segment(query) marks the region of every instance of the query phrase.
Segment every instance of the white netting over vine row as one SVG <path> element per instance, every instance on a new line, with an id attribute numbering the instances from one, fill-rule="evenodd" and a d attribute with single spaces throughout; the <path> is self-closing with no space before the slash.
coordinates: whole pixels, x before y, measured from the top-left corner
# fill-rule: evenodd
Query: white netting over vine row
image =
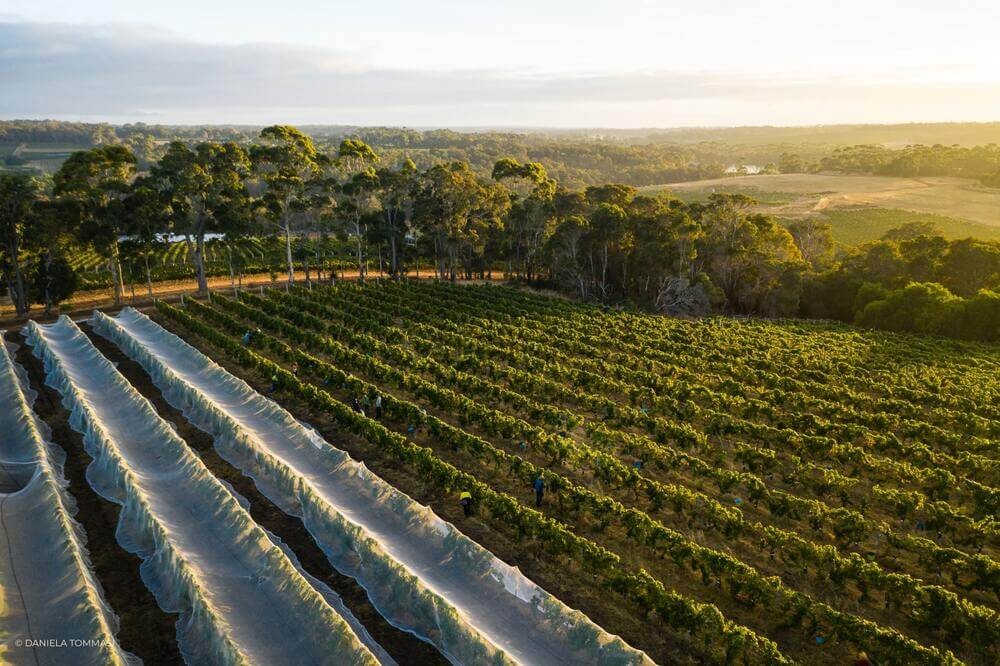
<path id="1" fill-rule="evenodd" d="M 93 573 L 81 526 L 74 520 L 75 504 L 66 490 L 67 483 L 63 474 L 64 452 L 46 441 L 47 430 L 31 409 L 35 396 L 21 367 L 15 364 L 6 346 L 0 340 L 0 524 L 3 545 L 0 554 L 0 663 L 50 665 L 71 663 L 82 665 L 140 663 L 136 657 L 123 651 L 115 639 L 119 621 L 104 600 L 100 586 Z"/>
<path id="2" fill-rule="evenodd" d="M 72 321 L 65 317 L 48 327 L 30 323 L 25 334 L 36 354 L 44 360 L 48 384 L 59 391 L 70 414 L 72 427 L 83 434 L 85 448 L 93 459 L 86 478 L 97 493 L 123 506 L 116 535 L 120 545 L 142 557 L 141 576 L 163 610 L 180 613 L 177 629 L 178 645 L 188 664 L 345 664 L 378 664 L 381 651 L 343 607 L 334 593 L 306 577 L 291 553 L 253 521 L 240 498 L 214 476 L 174 430 L 96 348 Z"/>
<path id="3" fill-rule="evenodd" d="M 433 643 L 454 663 L 471 664 L 510 661 L 528 664 L 582 663 L 601 664 L 650 663 L 646 655 L 599 628 L 583 614 L 568 607 L 425 507 L 390 485 L 288 413 L 191 346 L 137 311 L 127 308 L 113 318 L 96 311 L 93 326 L 146 369 L 167 400 L 212 436 L 221 455 L 254 479 L 263 494 L 290 513 L 298 515 L 337 569 L 353 577 L 366 589 L 373 604 L 392 623 Z"/>

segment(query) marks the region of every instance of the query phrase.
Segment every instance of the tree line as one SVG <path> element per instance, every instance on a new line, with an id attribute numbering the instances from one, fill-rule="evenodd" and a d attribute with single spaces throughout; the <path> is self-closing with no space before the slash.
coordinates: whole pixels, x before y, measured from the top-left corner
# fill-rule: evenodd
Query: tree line
<path id="1" fill-rule="evenodd" d="M 756 201 L 742 194 L 713 194 L 706 203 L 684 203 L 668 196 L 647 197 L 626 186 L 610 185 L 575 193 L 560 192 L 554 197 L 559 219 L 540 251 L 546 277 L 558 288 L 574 291 L 580 298 L 637 305 L 675 315 L 699 315 L 715 312 L 742 315 L 830 319 L 883 329 L 935 334 L 980 341 L 1000 341 L 1000 243 L 975 239 L 947 240 L 933 223 L 913 222 L 887 232 L 882 239 L 852 249 L 838 249 L 829 224 L 815 219 L 796 220 L 786 227 L 755 210 Z"/>
<path id="2" fill-rule="evenodd" d="M 827 269 L 812 273 L 803 281 L 802 316 L 852 321 L 865 326 L 890 330 L 920 332 L 974 340 L 1000 341 L 1000 242 L 973 239 L 947 240 L 932 223 L 912 222 L 886 233 L 882 239 L 859 246 L 832 262 L 823 261 Z"/>
<path id="3" fill-rule="evenodd" d="M 324 150 L 296 127 L 278 125 L 264 128 L 252 143 L 172 141 L 158 160 L 144 168 L 129 147 L 112 143 L 72 154 L 47 185 L 24 175 L 0 175 L 3 251 L 0 262 L 7 288 L 20 315 L 35 301 L 50 307 L 72 289 L 74 275 L 66 256 L 84 244 L 106 256 L 117 302 L 123 294 L 121 245 L 125 239 L 138 248 L 149 276 L 148 256 L 162 233 L 187 237 L 200 291 L 206 291 L 205 240 L 212 233 L 231 238 L 277 234 L 284 247 L 283 269 L 291 283 L 295 280 L 295 239 L 305 233 L 334 233 L 351 246 L 357 276 L 364 281 L 373 252 L 384 258 L 390 277 L 411 273 L 418 259 L 431 264 L 438 279 L 504 277 L 566 290 L 583 299 L 654 309 L 671 314 L 696 316 L 712 312 L 779 317 L 809 316 L 987 340 L 997 339 L 1000 244 L 970 240 L 947 241 L 933 228 L 910 225 L 881 240 L 837 256 L 829 226 L 811 219 L 785 226 L 756 210 L 754 199 L 740 194 L 714 194 L 705 202 L 686 203 L 666 195 L 647 196 L 631 185 L 607 184 L 572 190 L 561 185 L 541 163 L 508 157 L 496 160 L 487 178 L 466 162 L 453 161 L 420 168 L 411 160 L 388 166 L 366 141 L 345 137 L 334 150 Z M 915 283 L 931 286 L 934 318 L 896 312 L 908 299 L 895 294 Z"/>
<path id="4" fill-rule="evenodd" d="M 828 172 L 905 177 L 927 177 L 942 176 L 968 178 L 978 180 L 984 185 L 994 187 L 1000 185 L 1000 145 L 991 144 L 968 147 L 956 145 L 909 145 L 902 148 L 891 148 L 876 144 L 855 145 L 836 148 L 828 155 L 813 163 L 809 163 L 794 152 L 782 154 L 776 166 L 781 173 Z"/>
<path id="5" fill-rule="evenodd" d="M 313 125 L 300 128 L 325 152 L 334 152 L 344 139 L 362 140 L 380 154 L 382 166 L 400 167 L 409 159 L 420 169 L 456 161 L 467 162 L 478 175 L 488 175 L 496 161 L 505 157 L 543 164 L 550 175 L 571 190 L 615 181 L 639 187 L 744 174 L 741 168 L 753 164 L 760 174 L 829 172 L 907 177 L 948 176 L 976 179 L 988 187 L 1000 187 L 1000 147 L 996 142 L 998 124 L 956 124 L 941 125 L 837 126 L 807 128 L 734 128 L 667 130 L 552 130 L 526 133 L 491 131 L 417 130 L 405 128 Z M 145 169 L 162 157 L 170 141 L 252 144 L 261 130 L 252 126 L 170 126 L 139 123 L 118 125 L 23 120 L 0 122 L 0 144 L 49 143 L 89 146 L 121 144 L 135 152 L 141 169 Z M 8 166 L 26 168 L 27 159 L 8 155 L 2 159 Z M 908 142 L 904 147 L 891 148 L 879 141 Z M 931 137 L 941 143 L 918 143 L 906 137 L 924 141 Z M 944 144 L 955 140 L 982 145 Z"/>

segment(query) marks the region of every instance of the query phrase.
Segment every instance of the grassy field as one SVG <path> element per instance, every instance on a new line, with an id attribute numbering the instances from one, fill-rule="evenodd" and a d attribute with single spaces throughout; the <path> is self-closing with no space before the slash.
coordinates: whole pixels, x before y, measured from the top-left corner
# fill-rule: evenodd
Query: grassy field
<path id="1" fill-rule="evenodd" d="M 782 206 L 790 204 L 801 198 L 801 194 L 794 192 L 765 191 L 749 186 L 736 186 L 723 189 L 718 188 L 678 189 L 674 190 L 668 187 L 658 188 L 650 188 L 654 191 L 668 191 L 678 198 L 688 203 L 700 203 L 707 202 L 713 193 L 722 192 L 736 194 L 742 194 L 752 197 L 763 205 L 772 206 Z"/>
<path id="2" fill-rule="evenodd" d="M 916 212 L 898 209 L 864 207 L 852 209 L 842 208 L 824 211 L 823 219 L 832 225 L 835 241 L 850 246 L 857 245 L 880 238 L 889 230 L 911 222 L 928 222 L 937 226 L 946 238 L 953 239 L 965 238 L 970 236 L 987 240 L 1000 241 L 1000 226 L 990 226 L 971 223 L 966 220 L 934 214 Z"/>
<path id="3" fill-rule="evenodd" d="M 20 164 L 10 165 L 6 167 L 21 170 L 37 168 L 47 173 L 55 172 L 66 158 L 75 151 L 85 150 L 91 146 L 86 145 L 67 143 L 53 143 L 5 142 L 0 144 L 0 169 L 4 168 L 3 162 L 8 158 L 14 158 L 24 162 Z"/>
<path id="4" fill-rule="evenodd" d="M 762 210 L 784 219 L 818 217 L 833 224 L 835 237 L 844 244 L 855 244 L 880 237 L 888 229 L 913 220 L 926 220 L 936 223 L 949 238 L 958 238 L 970 236 L 1000 240 L 1000 190 L 982 187 L 970 180 L 953 178 L 926 178 L 916 179 L 870 176 L 852 176 L 821 174 L 782 174 L 717 179 L 642 188 L 645 193 L 669 192 L 687 201 L 701 201 L 716 192 L 736 192 L 752 196 L 760 200 Z"/>

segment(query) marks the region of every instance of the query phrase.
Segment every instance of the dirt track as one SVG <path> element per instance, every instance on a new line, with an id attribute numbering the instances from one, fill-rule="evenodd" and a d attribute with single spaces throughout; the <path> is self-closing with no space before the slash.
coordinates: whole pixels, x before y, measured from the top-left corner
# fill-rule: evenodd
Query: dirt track
<path id="1" fill-rule="evenodd" d="M 63 313 L 75 318 L 89 315 L 91 311 L 98 308 L 110 312 L 115 312 L 121 307 L 128 306 L 143 308 L 152 306 L 154 298 L 169 301 L 178 301 L 184 296 L 197 293 L 197 285 L 195 279 L 188 280 L 153 283 L 153 295 L 151 299 L 144 285 L 136 285 L 134 296 L 126 284 L 126 293 L 121 306 L 115 306 L 112 289 L 78 292 L 49 316 L 44 316 L 42 308 L 36 305 L 29 314 L 29 318 L 41 322 L 52 321 Z M 245 290 L 271 286 L 283 286 L 286 280 L 280 276 L 276 281 L 272 281 L 268 273 L 245 275 L 240 288 Z M 24 323 L 24 319 L 15 317 L 13 305 L 5 298 L 0 301 L 0 329 L 9 329 L 18 328 Z M 217 277 L 208 280 L 209 288 L 217 291 L 231 288 L 230 277 Z M 358 276 L 357 272 L 340 273 L 341 279 L 356 280 Z M 430 278 L 432 274 L 425 270 L 418 277 L 415 273 L 411 278 Z M 296 271 L 296 281 L 304 282 L 305 278 L 304 272 Z M 380 273 L 369 272 L 369 279 L 380 277 Z"/>

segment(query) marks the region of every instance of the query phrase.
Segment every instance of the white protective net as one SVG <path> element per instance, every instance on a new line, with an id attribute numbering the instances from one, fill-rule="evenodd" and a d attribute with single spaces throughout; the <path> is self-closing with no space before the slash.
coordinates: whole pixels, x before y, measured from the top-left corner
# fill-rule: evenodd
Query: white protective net
<path id="1" fill-rule="evenodd" d="M 30 322 L 25 334 L 35 353 L 44 360 L 48 384 L 59 391 L 70 414 L 72 427 L 83 434 L 85 448 L 94 460 L 87 469 L 87 479 L 96 492 L 122 506 L 117 533 L 119 544 L 142 557 L 141 576 L 163 610 L 181 614 L 177 624 L 178 645 L 185 660 L 192 664 L 377 664 L 383 654 L 331 593 L 307 579 L 287 549 L 278 544 L 253 521 L 238 497 L 215 477 L 172 428 L 96 348 L 72 321 L 65 317 L 46 327 Z"/>
<path id="2" fill-rule="evenodd" d="M 210 359 L 139 312 L 128 308 L 114 318 L 95 311 L 93 327 L 143 366 L 171 404 L 212 436 L 221 455 L 254 479 L 260 491 L 291 514 L 298 515 L 337 569 L 353 577 L 366 589 L 373 604 L 388 621 L 434 644 L 454 663 L 471 664 L 515 662 L 527 664 L 628 664 L 651 663 L 647 656 L 594 624 L 585 615 L 568 607 L 435 514 L 376 475 Z"/>
<path id="3" fill-rule="evenodd" d="M 34 664 L 38 666 L 62 664 L 139 664 L 139 659 L 121 649 L 115 637 L 119 621 L 106 603 L 90 564 L 83 530 L 73 518 L 75 508 L 63 472 L 64 452 L 45 441 L 46 429 L 31 410 L 34 394 L 28 387 L 26 375 L 15 363 L 0 337 L 0 662 L 7 664 Z"/>

